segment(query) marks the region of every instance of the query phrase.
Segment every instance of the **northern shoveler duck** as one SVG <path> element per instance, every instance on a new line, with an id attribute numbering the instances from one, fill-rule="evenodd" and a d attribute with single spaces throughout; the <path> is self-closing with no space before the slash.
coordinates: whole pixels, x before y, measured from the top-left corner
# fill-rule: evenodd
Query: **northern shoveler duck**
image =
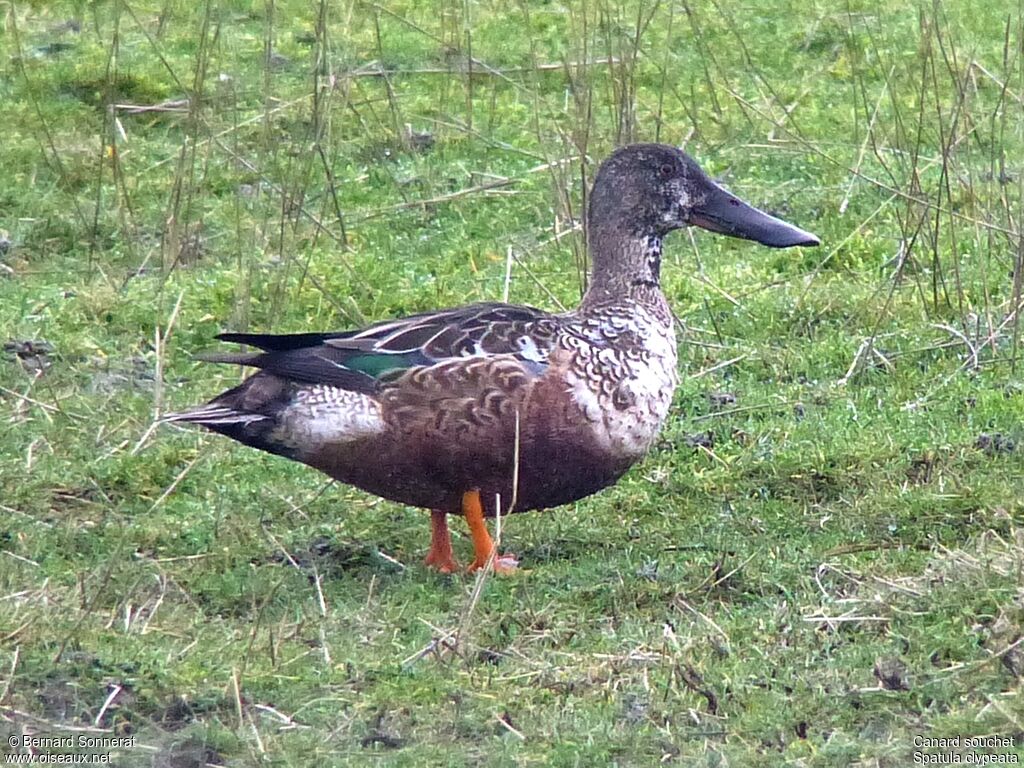
<path id="1" fill-rule="evenodd" d="M 432 540 L 425 562 L 443 573 L 456 570 L 446 515 L 462 512 L 468 523 L 476 553 L 470 571 L 488 564 L 494 546 L 483 519 L 496 514 L 554 507 L 578 500 L 610 485 L 648 451 L 666 417 L 678 379 L 673 318 L 660 287 L 662 240 L 668 232 L 692 225 L 777 248 L 818 245 L 816 236 L 749 206 L 713 182 L 685 152 L 667 145 L 637 144 L 618 149 L 600 166 L 589 201 L 588 228 L 592 268 L 588 288 L 578 309 L 560 314 L 505 303 L 480 303 L 378 323 L 361 330 L 283 335 L 224 333 L 218 339 L 255 346 L 259 353 L 211 355 L 208 360 L 253 366 L 258 372 L 204 406 L 168 416 L 168 421 L 193 422 L 245 444 L 311 466 L 340 481 L 397 502 L 431 510 Z M 506 572 L 518 565 L 512 555 L 495 555 L 494 569 Z"/>

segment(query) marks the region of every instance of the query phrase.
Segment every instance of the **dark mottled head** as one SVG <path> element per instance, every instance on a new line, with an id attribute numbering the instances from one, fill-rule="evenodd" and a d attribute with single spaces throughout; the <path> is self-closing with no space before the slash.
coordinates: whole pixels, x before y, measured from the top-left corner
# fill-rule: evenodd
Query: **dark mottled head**
<path id="1" fill-rule="evenodd" d="M 692 225 L 727 235 L 756 241 L 767 246 L 779 248 L 818 245 L 819 241 L 814 235 L 749 206 L 713 182 L 688 155 L 675 147 L 659 144 L 634 144 L 616 150 L 600 167 L 592 189 L 588 216 L 592 247 L 601 245 L 593 238 L 661 237 L 673 230 Z"/>

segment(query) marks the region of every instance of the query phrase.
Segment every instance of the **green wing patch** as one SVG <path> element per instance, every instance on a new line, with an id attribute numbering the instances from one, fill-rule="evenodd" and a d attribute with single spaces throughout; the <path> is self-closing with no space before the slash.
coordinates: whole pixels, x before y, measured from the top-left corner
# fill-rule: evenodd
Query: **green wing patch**
<path id="1" fill-rule="evenodd" d="M 343 363 L 345 367 L 362 373 L 379 380 L 419 365 L 425 365 L 431 362 L 422 352 L 415 351 L 398 354 L 392 353 L 364 352 L 346 358 Z"/>

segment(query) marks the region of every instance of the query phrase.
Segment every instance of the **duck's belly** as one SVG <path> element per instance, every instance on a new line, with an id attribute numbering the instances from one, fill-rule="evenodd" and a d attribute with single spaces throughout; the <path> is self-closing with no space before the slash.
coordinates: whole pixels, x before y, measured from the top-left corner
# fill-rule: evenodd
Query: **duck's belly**
<path id="1" fill-rule="evenodd" d="M 459 512 L 464 491 L 480 489 L 487 516 L 493 516 L 499 503 L 503 513 L 555 507 L 584 498 L 614 483 L 635 461 L 636 457 L 613 455 L 596 445 L 586 432 L 567 431 L 562 425 L 553 429 L 535 428 L 530 435 L 521 435 L 517 457 L 514 438 L 507 442 L 507 451 L 488 441 L 472 442 L 418 440 L 411 435 L 371 438 L 335 447 L 327 446 L 303 460 L 340 481 L 396 502 L 424 508 Z"/>
<path id="2" fill-rule="evenodd" d="M 548 508 L 577 501 L 615 483 L 628 468 L 647 453 L 661 426 L 670 405 L 671 391 L 661 392 L 670 382 L 660 382 L 656 391 L 630 380 L 610 389 L 609 397 L 618 397 L 621 409 L 589 396 L 578 396 L 563 382 L 553 380 L 540 384 L 519 411 L 518 430 L 514 411 L 511 419 L 476 427 L 464 423 L 440 431 L 426 424 L 405 425 L 344 442 L 322 442 L 314 452 L 298 458 L 339 480 L 401 504 L 458 512 L 464 491 L 480 489 L 488 516 L 493 514 L 500 496 L 502 509 L 507 511 L 515 498 L 514 512 Z"/>

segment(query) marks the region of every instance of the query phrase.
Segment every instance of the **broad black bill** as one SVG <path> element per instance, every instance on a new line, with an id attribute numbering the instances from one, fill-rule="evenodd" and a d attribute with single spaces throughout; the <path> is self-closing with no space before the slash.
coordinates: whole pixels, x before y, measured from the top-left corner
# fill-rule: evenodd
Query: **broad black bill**
<path id="1" fill-rule="evenodd" d="M 717 233 L 755 241 L 770 247 L 783 248 L 798 246 L 816 246 L 821 243 L 816 236 L 784 221 L 763 212 L 744 202 L 707 179 L 704 199 L 690 208 L 689 223 Z"/>

